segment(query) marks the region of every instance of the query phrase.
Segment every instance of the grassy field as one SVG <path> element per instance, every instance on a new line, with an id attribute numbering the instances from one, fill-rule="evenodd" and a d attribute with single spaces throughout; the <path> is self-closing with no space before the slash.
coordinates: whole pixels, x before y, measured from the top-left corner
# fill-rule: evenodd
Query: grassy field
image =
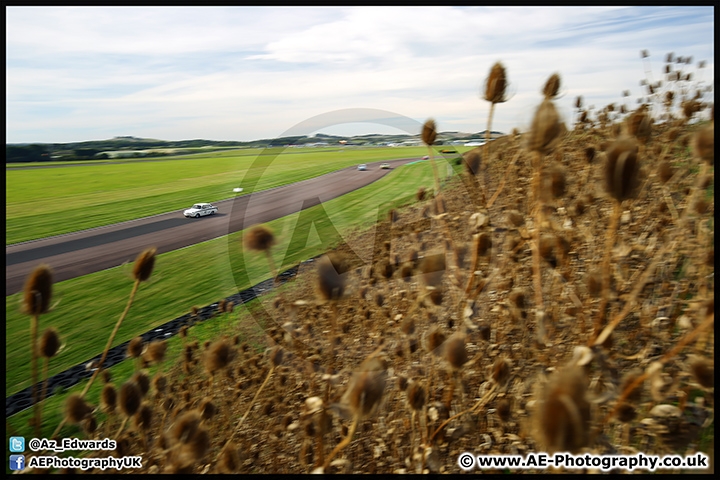
<path id="1" fill-rule="evenodd" d="M 309 178 L 358 163 L 426 155 L 427 149 L 419 147 L 355 149 L 325 151 L 317 150 L 311 153 L 288 153 L 288 149 L 278 148 L 275 152 L 267 151 L 259 157 L 238 151 L 218 153 L 200 157 L 186 157 L 172 161 L 142 162 L 57 168 L 20 170 L 6 169 L 6 245 L 105 225 L 189 207 L 193 202 L 202 201 L 213 202 L 232 197 L 232 188 L 243 186 L 245 194 Z"/>
<path id="2" fill-rule="evenodd" d="M 118 331 L 114 344 L 119 344 L 189 311 L 192 306 L 200 307 L 217 301 L 268 277 L 268 267 L 264 256 L 243 254 L 240 232 L 226 237 L 159 256 L 151 280 L 141 286 L 129 315 Z M 277 267 L 284 269 L 323 252 L 341 241 L 335 234 L 372 225 L 392 207 L 412 202 L 419 186 L 430 187 L 433 181 L 431 164 L 427 161 L 397 168 L 385 177 L 369 186 L 307 210 L 269 223 L 279 240 L 273 252 Z M 125 305 L 132 286 L 131 264 L 59 283 L 54 286 L 53 301 L 59 302 L 51 313 L 40 317 L 39 333 L 49 326 L 57 328 L 65 344 L 60 354 L 51 361 L 49 375 L 53 375 L 100 353 Z M 6 396 L 30 386 L 30 359 L 28 346 L 29 318 L 20 313 L 21 294 L 6 297 Z M 314 230 L 305 243 L 291 245 L 295 232 L 310 229 L 312 223 Z M 237 285 L 233 272 L 247 272 L 248 284 Z"/>

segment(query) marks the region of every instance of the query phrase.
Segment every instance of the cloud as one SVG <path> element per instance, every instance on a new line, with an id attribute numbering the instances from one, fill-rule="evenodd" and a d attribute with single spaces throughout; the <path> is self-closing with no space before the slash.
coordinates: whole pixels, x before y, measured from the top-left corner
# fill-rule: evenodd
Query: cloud
<path id="1" fill-rule="evenodd" d="M 89 132 L 109 137 L 121 134 L 167 139 L 206 138 L 221 140 L 247 140 L 273 137 L 311 117 L 338 110 L 369 108 L 390 111 L 420 122 L 433 116 L 442 130 L 480 131 L 485 128 L 488 106 L 478 95 L 493 62 L 501 60 L 507 68 L 512 99 L 496 109 L 492 128 L 505 131 L 527 125 L 540 99 L 539 91 L 550 73 L 559 72 L 563 80 L 563 95 L 556 103 L 570 124 L 575 96 L 582 95 L 597 107 L 622 100 L 620 92 L 630 89 L 634 100 L 643 94 L 638 81 L 646 75 L 639 51 L 650 49 L 653 75 L 659 79 L 665 54 L 670 51 L 708 61 L 703 78 L 707 85 L 714 81 L 714 10 L 710 7 L 570 7 L 382 7 L 313 8 L 209 7 L 10 7 L 6 9 L 6 70 L 7 142 L 63 142 L 84 140 Z M 373 125 L 357 121 L 346 128 L 368 129 L 358 133 L 371 133 Z"/>

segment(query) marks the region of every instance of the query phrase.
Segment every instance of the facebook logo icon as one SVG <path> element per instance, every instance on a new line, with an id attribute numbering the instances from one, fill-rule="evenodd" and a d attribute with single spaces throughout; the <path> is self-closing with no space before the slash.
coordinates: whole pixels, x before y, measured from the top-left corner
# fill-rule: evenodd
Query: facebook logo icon
<path id="1" fill-rule="evenodd" d="M 24 455 L 11 455 L 9 461 L 10 465 L 9 465 L 11 470 L 23 470 L 25 466 L 25 459 Z"/>

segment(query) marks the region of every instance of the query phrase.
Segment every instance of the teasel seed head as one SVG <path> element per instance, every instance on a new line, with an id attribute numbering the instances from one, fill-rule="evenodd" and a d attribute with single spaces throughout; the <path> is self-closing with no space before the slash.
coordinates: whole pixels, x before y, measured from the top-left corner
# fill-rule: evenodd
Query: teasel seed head
<path id="1" fill-rule="evenodd" d="M 566 177 L 564 169 L 559 164 L 555 164 L 545 171 L 545 187 L 544 191 L 551 194 L 555 198 L 560 198 L 566 193 Z"/>
<path id="2" fill-rule="evenodd" d="M 217 412 L 217 408 L 210 398 L 205 398 L 199 403 L 198 410 L 203 420 L 208 420 L 212 419 Z"/>
<path id="3" fill-rule="evenodd" d="M 408 378 L 404 376 L 401 375 L 397 377 L 398 387 L 399 390 L 405 392 L 409 384 Z"/>
<path id="4" fill-rule="evenodd" d="M 440 329 L 436 326 L 432 326 L 426 333 L 424 337 L 424 342 L 426 350 L 436 356 L 439 356 L 443 353 L 441 348 L 447 339 Z"/>
<path id="5" fill-rule="evenodd" d="M 443 293 L 442 291 L 438 289 L 433 287 L 428 293 L 428 297 L 430 301 L 433 305 L 438 306 L 442 304 L 443 300 Z"/>
<path id="6" fill-rule="evenodd" d="M 146 354 L 151 362 L 158 363 L 162 362 L 164 358 L 167 347 L 166 341 L 162 340 L 156 340 L 149 343 Z"/>
<path id="7" fill-rule="evenodd" d="M 143 402 L 134 417 L 134 422 L 136 427 L 146 432 L 149 431 L 152 423 L 153 413 L 152 407 L 145 402 Z"/>
<path id="8" fill-rule="evenodd" d="M 157 248 L 153 247 L 145 250 L 136 258 L 133 269 L 133 276 L 136 281 L 143 282 L 148 280 L 152 273 L 154 266 Z"/>
<path id="9" fill-rule="evenodd" d="M 554 268 L 557 262 L 557 257 L 555 252 L 555 248 L 557 244 L 557 240 L 554 234 L 543 234 L 540 239 L 539 246 L 539 250 L 540 256 L 546 260 Z"/>
<path id="10" fill-rule="evenodd" d="M 589 146 L 584 149 L 584 152 L 588 163 L 592 163 L 595 157 L 596 150 L 594 146 Z"/>
<path id="11" fill-rule="evenodd" d="M 708 202 L 703 198 L 697 198 L 693 203 L 692 207 L 694 212 L 698 213 L 696 214 L 702 215 L 706 213 L 708 208 Z"/>
<path id="12" fill-rule="evenodd" d="M 275 236 L 271 230 L 266 227 L 261 225 L 252 228 L 243 235 L 243 242 L 246 249 L 254 251 L 267 251 L 276 244 Z"/>
<path id="13" fill-rule="evenodd" d="M 484 99 L 489 102 L 494 103 L 502 103 L 507 101 L 505 94 L 507 86 L 506 69 L 500 62 L 496 62 L 491 68 L 490 73 L 485 83 Z"/>
<path id="14" fill-rule="evenodd" d="M 595 297 L 599 294 L 602 289 L 602 279 L 601 274 L 597 269 L 589 272 L 586 277 L 586 284 L 588 291 L 591 296 Z"/>
<path id="15" fill-rule="evenodd" d="M 79 424 L 92 412 L 93 408 L 84 401 L 80 394 L 74 393 L 68 397 L 66 405 L 66 416 L 69 422 L 73 424 Z"/>
<path id="16" fill-rule="evenodd" d="M 622 137 L 611 144 L 606 153 L 607 159 L 605 166 L 605 184 L 607 192 L 618 202 L 631 198 L 635 195 L 639 181 L 639 171 L 638 146 L 634 139 L 627 137 Z"/>
<path id="17" fill-rule="evenodd" d="M 175 439 L 180 443 L 188 443 L 196 434 L 200 426 L 201 420 L 201 416 L 197 410 L 191 410 L 182 414 L 173 427 L 172 432 Z"/>
<path id="18" fill-rule="evenodd" d="M 693 155 L 698 158 L 704 161 L 710 165 L 714 165 L 714 122 L 697 131 L 693 137 L 692 146 Z"/>
<path id="19" fill-rule="evenodd" d="M 127 356 L 133 358 L 138 358 L 142 355 L 144 348 L 143 339 L 139 336 L 134 338 L 128 343 L 127 350 Z"/>
<path id="20" fill-rule="evenodd" d="M 344 403 L 349 406 L 353 414 L 361 418 L 366 418 L 374 413 L 377 409 L 382 399 L 385 387 L 387 374 L 387 366 L 386 362 L 377 358 L 370 358 L 362 363 L 359 368 L 353 375 L 347 390 L 343 397 Z"/>
<path id="21" fill-rule="evenodd" d="M 230 441 L 223 449 L 219 459 L 218 468 L 220 472 L 226 474 L 237 473 L 241 464 L 237 445 Z"/>
<path id="22" fill-rule="evenodd" d="M 478 149 L 473 149 L 463 154 L 462 159 L 463 164 L 466 172 L 471 175 L 476 175 L 479 173 L 481 165 L 481 155 Z"/>
<path id="23" fill-rule="evenodd" d="M 553 73 L 548 79 L 544 87 L 542 92 L 546 99 L 550 99 L 557 96 L 560 88 L 560 75 L 557 73 Z"/>
<path id="24" fill-rule="evenodd" d="M 567 367 L 556 373 L 546 386 L 540 400 L 536 417 L 538 422 L 539 436 L 550 453 L 559 452 L 566 452 L 574 453 L 586 446 L 589 440 L 590 418 L 590 404 L 584 396 L 587 389 L 587 381 L 582 367 Z"/>
<path id="25" fill-rule="evenodd" d="M 658 168 L 658 175 L 660 180 L 663 184 L 667 183 L 674 174 L 674 170 L 671 164 L 667 161 L 663 161 Z"/>
<path id="26" fill-rule="evenodd" d="M 628 129 L 629 133 L 638 139 L 641 143 L 645 144 L 650 139 L 651 135 L 652 119 L 643 105 L 628 118 Z"/>
<path id="27" fill-rule="evenodd" d="M 562 138 L 563 131 L 557 111 L 552 101 L 546 99 L 539 106 L 534 117 L 528 139 L 528 146 L 530 151 L 536 151 L 542 154 L 547 154 L 555 148 Z"/>
<path id="28" fill-rule="evenodd" d="M 40 355 L 48 359 L 54 357 L 57 353 L 60 347 L 60 341 L 58 333 L 56 329 L 52 327 L 48 327 L 44 332 L 40 340 L 39 345 L 39 351 Z"/>
<path id="29" fill-rule="evenodd" d="M 167 387 L 167 379 L 162 373 L 156 374 L 151 383 L 153 388 L 157 394 L 163 394 Z"/>
<path id="30" fill-rule="evenodd" d="M 49 309 L 52 295 L 53 271 L 45 264 L 41 264 L 35 268 L 28 278 L 24 286 L 23 307 L 23 312 L 30 315 L 37 315 L 47 313 Z"/>
<path id="31" fill-rule="evenodd" d="M 628 423 L 635 419 L 637 413 L 635 409 L 631 404 L 623 403 L 617 408 L 615 416 L 620 422 L 624 423 Z"/>
<path id="32" fill-rule="evenodd" d="M 130 380 L 134 381 L 140 390 L 141 396 L 145 396 L 149 390 L 150 386 L 150 379 L 145 371 L 139 371 L 134 373 Z"/>
<path id="33" fill-rule="evenodd" d="M 526 296 L 524 290 L 517 288 L 512 290 L 508 296 L 508 300 L 518 309 L 523 310 L 527 307 L 526 300 Z"/>
<path id="34" fill-rule="evenodd" d="M 690 361 L 690 370 L 694 378 L 703 388 L 708 389 L 714 388 L 714 363 L 704 358 L 697 356 L 693 356 Z"/>
<path id="35" fill-rule="evenodd" d="M 446 358 L 452 370 L 455 371 L 460 370 L 468 360 L 468 355 L 465 343 L 465 339 L 463 335 L 455 334 L 448 339 L 445 350 L 446 354 Z"/>
<path id="36" fill-rule="evenodd" d="M 475 243 L 474 245 L 478 256 L 483 256 L 489 253 L 489 252 L 492 247 L 492 239 L 491 235 L 486 232 L 482 232 L 475 237 Z"/>
<path id="37" fill-rule="evenodd" d="M 442 287 L 442 279 L 446 269 L 445 254 L 443 253 L 427 255 L 421 261 L 420 267 L 423 279 L 426 285 L 438 288 Z"/>
<path id="38" fill-rule="evenodd" d="M 336 301 L 341 299 L 344 293 L 346 286 L 346 280 L 343 274 L 347 273 L 348 267 L 344 259 L 340 254 L 333 253 L 322 256 L 318 263 L 318 279 L 317 290 L 321 299 L 328 301 Z"/>
<path id="39" fill-rule="evenodd" d="M 496 412 L 498 416 L 503 423 L 507 423 L 510 418 L 511 410 L 511 406 L 509 401 L 507 398 L 503 398 L 497 403 L 496 408 Z"/>
<path id="40" fill-rule="evenodd" d="M 271 348 L 270 355 L 270 360 L 274 367 L 277 367 L 281 365 L 284 357 L 284 349 L 278 346 Z"/>
<path id="41" fill-rule="evenodd" d="M 408 405 L 410 406 L 412 410 L 417 411 L 421 410 L 425 404 L 426 400 L 426 394 L 425 390 L 419 382 L 413 381 L 408 383 L 406 391 Z"/>
<path id="42" fill-rule="evenodd" d="M 112 384 L 108 383 L 109 384 L 105 384 L 101 392 L 101 406 L 103 410 L 107 413 L 113 413 L 115 410 L 117 402 L 117 392 Z"/>
<path id="43" fill-rule="evenodd" d="M 511 210 L 507 212 L 507 216 L 508 220 L 514 227 L 518 227 L 522 226 L 525 222 L 523 215 L 518 211 L 516 210 Z"/>
<path id="44" fill-rule="evenodd" d="M 423 143 L 429 146 L 433 145 L 435 142 L 437 137 L 436 124 L 433 119 L 428 119 L 424 124 L 422 130 L 421 136 Z"/>
<path id="45" fill-rule="evenodd" d="M 491 373 L 491 378 L 494 383 L 501 387 L 502 387 L 506 384 L 510 377 L 512 365 L 510 361 L 503 357 L 498 357 L 498 358 L 493 365 Z"/>
<path id="46" fill-rule="evenodd" d="M 211 344 L 205 353 L 204 362 L 207 372 L 213 376 L 216 372 L 227 367 L 232 357 L 232 351 L 228 342 L 223 337 Z"/>

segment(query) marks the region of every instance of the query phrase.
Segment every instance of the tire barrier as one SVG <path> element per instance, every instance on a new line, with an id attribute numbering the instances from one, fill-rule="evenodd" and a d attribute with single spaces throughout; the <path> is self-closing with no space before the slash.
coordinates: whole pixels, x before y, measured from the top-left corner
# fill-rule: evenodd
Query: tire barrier
<path id="1" fill-rule="evenodd" d="M 99 362 L 102 354 L 96 356 L 53 376 L 48 379 L 46 399 L 58 392 L 71 387 L 92 376 L 96 369 L 90 366 Z M 166 339 L 177 334 L 182 326 L 188 324 L 192 318 L 191 314 L 186 314 L 140 335 L 144 342 Z M 27 388 L 6 398 L 6 418 L 34 406 L 32 386 Z M 251 301 L 274 287 L 273 279 L 269 279 L 224 299 L 237 305 Z M 129 340 L 109 350 L 103 366 L 105 368 L 109 368 L 123 361 L 126 357 L 126 351 Z M 198 309 L 196 323 L 213 318 L 213 314 L 217 311 L 218 302 Z M 296 277 L 299 266 L 295 266 L 283 272 L 278 275 L 278 286 Z M 43 381 L 36 384 L 38 397 L 42 394 Z M 316 257 L 302 263 L 312 262 Z"/>

